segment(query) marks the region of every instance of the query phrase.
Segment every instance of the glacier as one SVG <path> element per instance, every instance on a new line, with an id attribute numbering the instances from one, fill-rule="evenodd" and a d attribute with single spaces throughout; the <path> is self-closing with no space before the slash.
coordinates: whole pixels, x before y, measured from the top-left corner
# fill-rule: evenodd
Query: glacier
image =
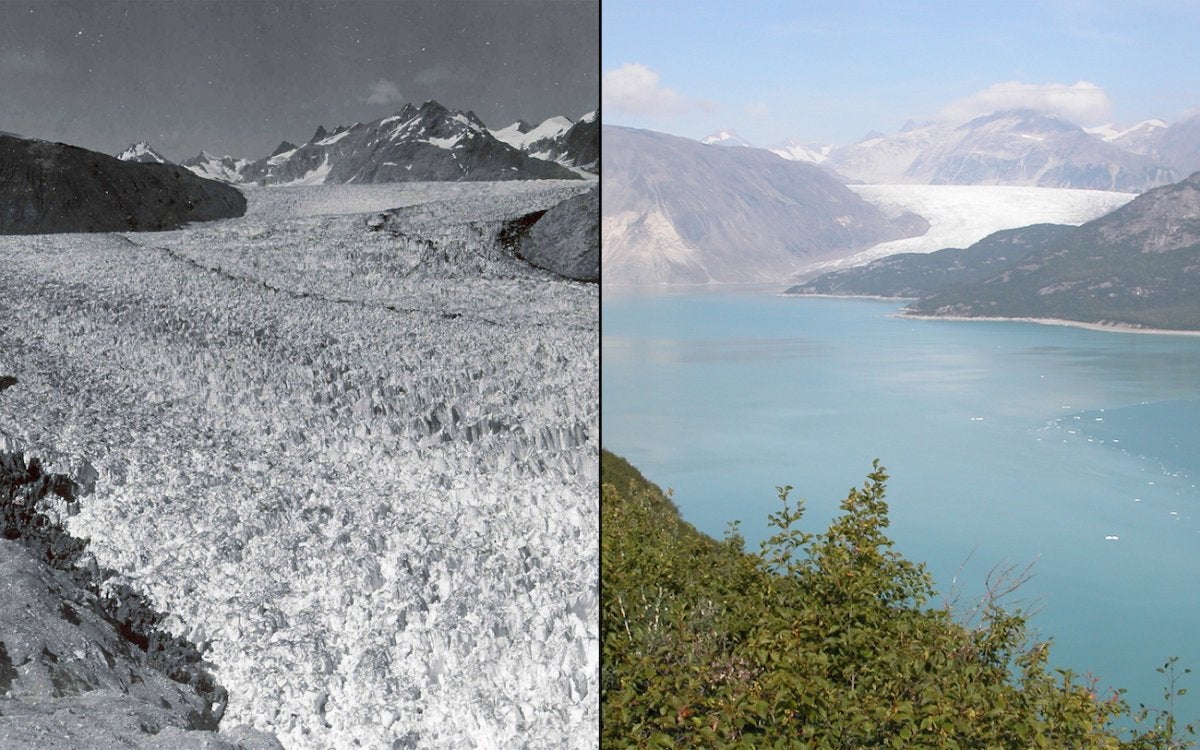
<path id="1" fill-rule="evenodd" d="M 947 248 L 964 248 L 997 231 L 1040 223 L 1079 225 L 1110 212 L 1132 200 L 1137 194 L 1094 190 L 993 185 L 849 184 L 849 188 L 893 217 L 908 212 L 917 213 L 931 224 L 924 235 L 881 243 L 848 257 L 812 266 L 806 273 L 858 266 L 879 258 L 898 253 L 928 253 Z"/>
<path id="2" fill-rule="evenodd" d="M 246 217 L 151 234 L 45 235 L 0 238 L 1 294 L 0 373 L 18 379 L 0 395 L 0 448 L 37 456 L 48 469 L 72 475 L 94 466 L 96 490 L 73 512 L 54 510 L 73 535 L 86 538 L 98 562 L 169 615 L 168 626 L 200 645 L 230 697 L 223 721 L 273 733 L 286 747 L 577 748 L 594 746 L 598 719 L 598 286 L 561 279 L 517 260 L 495 241 L 496 230 L 513 217 L 546 209 L 590 186 L 576 181 L 251 188 Z M 371 231 L 371 213 L 388 209 L 388 231 Z"/>

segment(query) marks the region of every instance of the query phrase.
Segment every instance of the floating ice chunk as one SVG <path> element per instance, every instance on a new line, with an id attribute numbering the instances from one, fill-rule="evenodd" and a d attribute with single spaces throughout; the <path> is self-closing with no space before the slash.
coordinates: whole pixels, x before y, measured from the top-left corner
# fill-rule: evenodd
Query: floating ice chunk
<path id="1" fill-rule="evenodd" d="M 1119 540 L 1119 536 L 1110 534 L 1105 536 L 1105 540 L 1108 541 L 1115 541 Z"/>

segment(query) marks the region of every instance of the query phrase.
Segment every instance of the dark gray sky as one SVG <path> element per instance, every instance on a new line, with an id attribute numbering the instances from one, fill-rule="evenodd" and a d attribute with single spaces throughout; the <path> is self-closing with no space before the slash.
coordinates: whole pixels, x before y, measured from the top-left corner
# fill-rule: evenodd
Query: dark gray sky
<path id="1" fill-rule="evenodd" d="M 354 0 L 339 2 L 280 2 L 272 0 L 97 0 L 82 2 L 0 0 L 0 130 L 114 153 L 143 138 L 171 160 L 182 160 L 201 151 L 251 158 L 267 156 L 282 139 L 306 142 L 318 125 L 328 127 L 381 118 L 408 103 L 435 99 L 450 108 L 472 110 L 491 128 L 501 128 L 520 118 L 535 123 L 557 114 L 575 119 L 599 105 L 599 0 Z"/>

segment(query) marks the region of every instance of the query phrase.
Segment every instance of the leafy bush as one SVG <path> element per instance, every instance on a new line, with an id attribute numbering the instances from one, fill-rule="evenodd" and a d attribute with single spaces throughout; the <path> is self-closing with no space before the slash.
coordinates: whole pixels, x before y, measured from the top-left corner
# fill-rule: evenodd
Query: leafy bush
<path id="1" fill-rule="evenodd" d="M 1029 640 L 1022 612 L 1005 610 L 995 596 L 985 598 L 978 626 L 957 623 L 948 611 L 926 606 L 935 592 L 925 568 L 902 558 L 887 535 L 886 473 L 877 461 L 862 487 L 850 490 L 829 530 L 816 535 L 799 529 L 804 504 L 790 501 L 790 487 L 778 488 L 782 508 L 768 518 L 774 531 L 757 553 L 747 554 L 735 525 L 722 543 L 704 535 L 682 520 L 670 498 L 623 460 L 605 451 L 602 455 L 602 743 L 604 747 L 887 748 L 1166 748 L 1192 745 L 1175 737 L 1175 717 L 1159 711 L 1148 729 L 1119 729 L 1147 721 L 1149 711 L 1133 711 L 1118 692 L 1105 697 L 1068 670 L 1048 670 L 1049 644 Z M 1175 663 L 1163 666 L 1175 695 Z"/>

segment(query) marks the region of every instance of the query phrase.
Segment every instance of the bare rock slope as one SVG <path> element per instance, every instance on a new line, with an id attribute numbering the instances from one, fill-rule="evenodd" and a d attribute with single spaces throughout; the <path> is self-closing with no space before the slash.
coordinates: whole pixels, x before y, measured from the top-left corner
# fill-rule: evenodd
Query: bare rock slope
<path id="1" fill-rule="evenodd" d="M 608 126 L 603 128 L 603 259 L 606 283 L 709 283 L 778 281 L 816 262 L 847 256 L 879 243 L 919 233 L 929 226 L 916 216 L 894 221 L 819 168 L 809 164 L 788 161 L 769 151 L 749 148 L 721 148 L 662 133 Z"/>

